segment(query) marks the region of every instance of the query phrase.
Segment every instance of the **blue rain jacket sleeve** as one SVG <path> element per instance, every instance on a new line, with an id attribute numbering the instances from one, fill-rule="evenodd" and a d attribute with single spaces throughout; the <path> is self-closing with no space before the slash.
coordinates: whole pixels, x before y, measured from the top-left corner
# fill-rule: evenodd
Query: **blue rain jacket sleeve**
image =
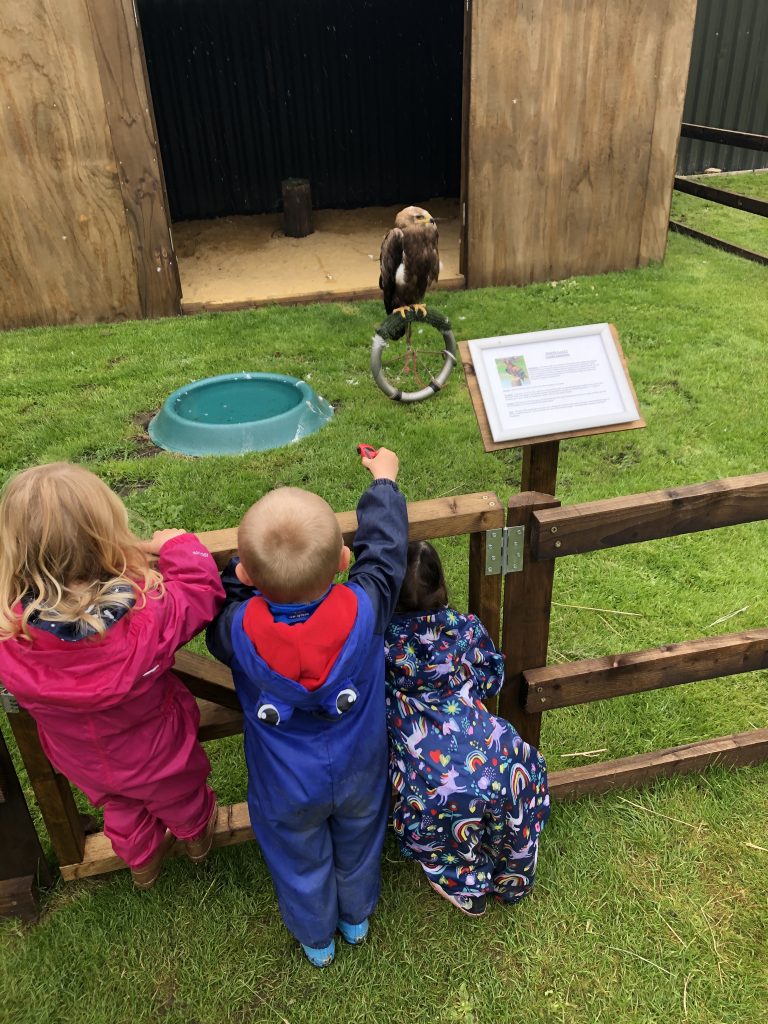
<path id="1" fill-rule="evenodd" d="M 221 575 L 221 579 L 225 592 L 225 606 L 219 614 L 206 628 L 206 644 L 211 654 L 226 665 L 231 666 L 233 651 L 231 636 L 232 623 L 239 606 L 253 596 L 254 590 L 241 582 L 237 577 L 234 569 L 240 558 L 234 557 L 229 562 Z"/>
<path id="2" fill-rule="evenodd" d="M 407 508 L 404 497 L 394 482 L 382 479 L 374 481 L 360 498 L 357 508 L 358 527 L 353 544 L 355 561 L 349 573 L 349 582 L 357 584 L 367 594 L 374 611 L 374 635 L 383 634 L 396 606 L 406 567 L 408 536 Z"/>

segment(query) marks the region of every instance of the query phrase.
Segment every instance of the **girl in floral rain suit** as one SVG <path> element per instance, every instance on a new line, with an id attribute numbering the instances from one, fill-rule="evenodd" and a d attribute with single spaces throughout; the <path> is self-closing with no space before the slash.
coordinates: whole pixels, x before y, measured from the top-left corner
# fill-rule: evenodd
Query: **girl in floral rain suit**
<path id="1" fill-rule="evenodd" d="M 437 552 L 426 541 L 409 544 L 408 567 L 397 609 L 385 635 L 386 678 L 391 780 L 398 795 L 394 811 L 394 826 L 404 856 L 419 861 L 432 888 L 465 913 L 475 917 L 483 913 L 488 893 L 505 903 L 518 903 L 533 887 L 540 834 L 550 814 L 546 767 L 540 752 L 522 740 L 511 724 L 487 711 L 483 700 L 497 695 L 503 683 L 504 662 L 478 618 L 449 609 L 443 571 Z"/>

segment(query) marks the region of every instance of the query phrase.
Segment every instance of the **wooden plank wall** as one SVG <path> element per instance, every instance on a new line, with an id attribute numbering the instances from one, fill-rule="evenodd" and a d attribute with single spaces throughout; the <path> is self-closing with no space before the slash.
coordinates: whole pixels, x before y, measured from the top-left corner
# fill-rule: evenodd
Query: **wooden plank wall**
<path id="1" fill-rule="evenodd" d="M 138 31 L 133 17 L 125 18 L 122 0 L 98 0 L 99 21 L 111 23 L 111 39 L 102 38 L 98 60 L 89 12 L 89 0 L 27 0 L 0 8 L 0 130 L 3 140 L 0 162 L 0 328 L 123 319 L 174 311 L 173 302 L 158 305 L 151 297 L 145 262 L 163 251 L 156 241 L 147 243 L 147 197 L 152 187 L 139 179 L 138 166 L 158 166 L 146 149 L 149 141 L 130 125 L 142 105 L 144 122 L 151 117 L 136 40 Z M 117 69 L 107 103 L 101 81 L 110 62 Z M 116 157 L 114 138 L 132 133 L 132 140 Z M 131 78 L 134 84 L 130 109 L 123 100 Z M 156 224 L 151 224 L 150 237 L 157 239 Z M 167 271 L 154 276 L 171 280 Z"/>
<path id="2" fill-rule="evenodd" d="M 472 0 L 472 29 L 467 200 L 467 282 L 469 287 L 562 279 L 574 275 L 630 268 L 663 258 L 678 138 L 689 63 L 696 0 L 512 0 Z"/>

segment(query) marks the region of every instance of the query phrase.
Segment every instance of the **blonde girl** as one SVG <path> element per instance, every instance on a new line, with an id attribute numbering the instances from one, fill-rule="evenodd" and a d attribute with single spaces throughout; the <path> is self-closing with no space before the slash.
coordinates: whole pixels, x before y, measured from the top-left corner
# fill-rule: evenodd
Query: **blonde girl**
<path id="1" fill-rule="evenodd" d="M 129 529 L 126 510 L 119 498 L 95 475 L 81 467 L 62 462 L 27 469 L 9 480 L 0 499 L 0 681 L 36 720 L 43 749 L 53 765 L 104 811 L 104 830 L 117 854 L 129 865 L 136 886 L 148 889 L 159 875 L 164 858 L 176 840 L 182 841 L 191 860 L 202 860 L 211 848 L 216 816 L 215 795 L 207 784 L 211 764 L 197 739 L 199 714 L 195 699 L 171 671 L 175 652 L 214 617 L 223 601 L 223 590 L 213 558 L 194 535 L 176 529 L 157 531 L 149 542 L 140 541 Z M 150 566 L 149 555 L 158 555 L 156 570 Z"/>

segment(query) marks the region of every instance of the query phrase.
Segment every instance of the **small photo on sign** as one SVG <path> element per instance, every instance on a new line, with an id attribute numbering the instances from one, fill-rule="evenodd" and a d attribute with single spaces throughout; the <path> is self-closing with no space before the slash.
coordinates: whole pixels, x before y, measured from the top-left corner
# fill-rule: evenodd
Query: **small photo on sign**
<path id="1" fill-rule="evenodd" d="M 500 359 L 495 360 L 498 375 L 503 388 L 507 388 L 518 387 L 530 383 L 530 378 L 526 364 L 525 357 L 521 355 L 515 355 Z"/>

